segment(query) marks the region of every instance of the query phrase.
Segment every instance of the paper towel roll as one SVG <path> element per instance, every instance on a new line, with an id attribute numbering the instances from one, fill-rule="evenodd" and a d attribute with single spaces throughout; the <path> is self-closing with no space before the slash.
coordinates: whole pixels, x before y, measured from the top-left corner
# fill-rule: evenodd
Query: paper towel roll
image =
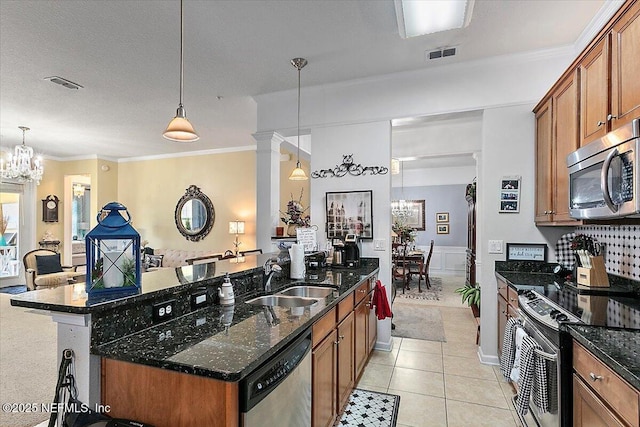
<path id="1" fill-rule="evenodd" d="M 289 250 L 291 260 L 290 273 L 290 278 L 295 279 L 304 279 L 305 275 L 304 250 L 304 246 L 300 244 L 294 243 Z"/>

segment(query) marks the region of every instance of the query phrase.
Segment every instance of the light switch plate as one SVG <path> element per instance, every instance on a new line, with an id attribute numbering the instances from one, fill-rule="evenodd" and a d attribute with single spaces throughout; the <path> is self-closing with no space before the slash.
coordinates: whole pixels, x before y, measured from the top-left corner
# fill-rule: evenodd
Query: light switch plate
<path id="1" fill-rule="evenodd" d="M 502 254 L 503 252 L 503 240 L 489 240 L 488 243 L 488 252 L 494 254 Z"/>
<path id="2" fill-rule="evenodd" d="M 374 251 L 385 251 L 386 249 L 386 239 L 374 239 Z"/>

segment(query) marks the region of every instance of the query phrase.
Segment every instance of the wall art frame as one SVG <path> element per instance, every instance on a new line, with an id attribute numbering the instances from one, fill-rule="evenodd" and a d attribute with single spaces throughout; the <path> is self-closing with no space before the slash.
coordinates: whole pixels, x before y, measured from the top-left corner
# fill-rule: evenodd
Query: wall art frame
<path id="1" fill-rule="evenodd" d="M 519 213 L 520 204 L 519 202 L 520 198 L 521 176 L 503 176 L 501 181 L 499 213 Z"/>
<path id="2" fill-rule="evenodd" d="M 372 190 L 364 190 L 360 191 L 334 192 L 326 192 L 326 231 L 328 239 L 338 238 L 343 239 L 348 234 L 356 234 L 359 239 L 368 240 L 373 239 L 373 205 Z"/>
<path id="3" fill-rule="evenodd" d="M 449 234 L 449 224 L 436 224 L 436 230 L 437 234 Z"/>
<path id="4" fill-rule="evenodd" d="M 449 212 L 438 212 L 440 213 L 436 213 L 436 223 L 448 223 L 449 221 Z"/>

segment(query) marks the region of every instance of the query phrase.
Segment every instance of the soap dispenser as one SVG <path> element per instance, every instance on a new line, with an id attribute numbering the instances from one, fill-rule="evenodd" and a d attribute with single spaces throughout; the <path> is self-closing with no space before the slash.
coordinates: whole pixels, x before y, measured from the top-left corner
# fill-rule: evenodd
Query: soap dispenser
<path id="1" fill-rule="evenodd" d="M 220 305 L 234 305 L 235 301 L 233 286 L 230 280 L 229 273 L 226 273 L 222 287 L 218 288 L 218 294 L 220 301 Z"/>

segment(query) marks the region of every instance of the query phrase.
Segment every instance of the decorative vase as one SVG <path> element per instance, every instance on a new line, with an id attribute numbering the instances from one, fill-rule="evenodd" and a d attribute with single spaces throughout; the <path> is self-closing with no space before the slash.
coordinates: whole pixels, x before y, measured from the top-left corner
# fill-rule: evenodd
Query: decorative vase
<path id="1" fill-rule="evenodd" d="M 297 235 L 297 231 L 296 231 L 298 227 L 296 224 L 289 224 L 287 228 L 287 235 L 291 237 L 296 237 Z"/>

